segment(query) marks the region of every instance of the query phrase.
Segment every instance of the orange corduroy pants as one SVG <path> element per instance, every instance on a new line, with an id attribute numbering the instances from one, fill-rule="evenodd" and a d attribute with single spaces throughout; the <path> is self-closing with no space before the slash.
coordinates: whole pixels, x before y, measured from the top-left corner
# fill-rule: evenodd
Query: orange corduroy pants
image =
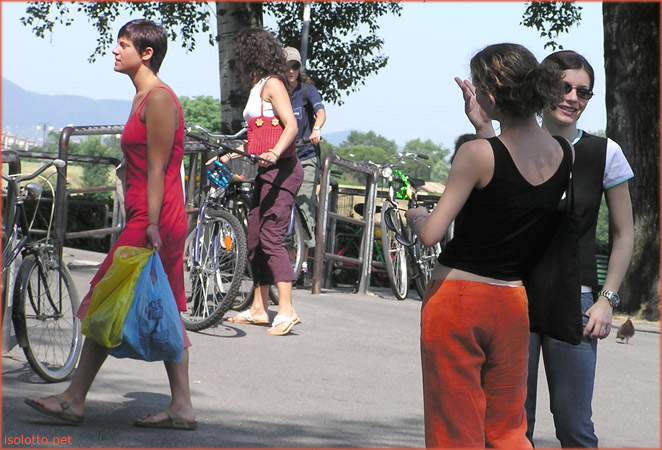
<path id="1" fill-rule="evenodd" d="M 533 448 L 526 437 L 526 421 L 525 408 L 529 330 L 526 293 L 524 287 L 514 287 L 459 280 L 433 280 L 428 285 L 421 318 L 421 350 L 423 381 L 426 446 L 430 448 L 506 448 L 510 449 Z"/>

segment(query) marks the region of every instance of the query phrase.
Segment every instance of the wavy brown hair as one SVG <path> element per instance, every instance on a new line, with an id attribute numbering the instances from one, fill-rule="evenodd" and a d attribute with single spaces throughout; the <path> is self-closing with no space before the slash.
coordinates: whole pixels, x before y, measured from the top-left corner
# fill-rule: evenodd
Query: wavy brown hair
<path id="1" fill-rule="evenodd" d="M 473 57 L 470 63 L 472 82 L 478 89 L 494 97 L 496 107 L 505 114 L 516 117 L 526 117 L 532 114 L 555 108 L 563 100 L 564 92 L 562 81 L 563 73 L 557 65 L 551 65 L 542 66 L 528 49 L 518 44 L 505 43 L 491 45 L 485 48 Z"/>
<path id="2" fill-rule="evenodd" d="M 268 76 L 279 78 L 288 89 L 287 74 L 289 69 L 281 43 L 270 33 L 262 29 L 244 29 L 234 39 L 234 52 L 235 62 L 240 72 L 240 79 L 243 86 L 250 89 L 261 79 Z"/>

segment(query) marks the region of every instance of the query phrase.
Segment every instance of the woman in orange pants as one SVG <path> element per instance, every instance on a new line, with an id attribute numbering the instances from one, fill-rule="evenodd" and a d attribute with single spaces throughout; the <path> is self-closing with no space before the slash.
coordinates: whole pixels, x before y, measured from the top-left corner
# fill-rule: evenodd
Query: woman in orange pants
<path id="1" fill-rule="evenodd" d="M 557 207 L 567 185 L 566 174 L 573 157 L 572 146 L 563 138 L 554 138 L 538 126 L 535 114 L 556 105 L 563 94 L 560 69 L 542 66 L 528 50 L 517 44 L 498 44 L 487 47 L 474 56 L 470 63 L 475 99 L 489 118 L 501 123 L 501 136 L 467 142 L 460 147 L 451 167 L 445 192 L 431 215 L 423 206 L 406 212 L 408 223 L 424 245 L 432 246 L 442 239 L 451 222 L 455 220 L 454 236 L 440 256 L 427 290 L 422 310 L 421 335 L 426 445 L 430 447 L 465 447 L 532 448 L 526 437 L 525 403 L 529 329 L 526 294 L 521 280 L 526 270 L 541 254 L 540 242 L 547 242 L 553 233 Z"/>

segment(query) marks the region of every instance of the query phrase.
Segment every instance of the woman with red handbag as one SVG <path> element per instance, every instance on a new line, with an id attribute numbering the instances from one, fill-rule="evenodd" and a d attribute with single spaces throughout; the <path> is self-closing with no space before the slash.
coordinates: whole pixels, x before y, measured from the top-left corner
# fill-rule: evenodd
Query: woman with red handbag
<path id="1" fill-rule="evenodd" d="M 297 133 L 297 122 L 291 106 L 287 80 L 288 68 L 283 48 L 277 39 L 263 29 L 248 29 L 241 32 L 235 40 L 234 54 L 243 86 L 252 88 L 244 112 L 244 118 L 248 121 L 247 152 L 259 155 L 263 160 L 257 174 L 248 225 L 248 251 L 255 287 L 253 302 L 250 308 L 228 319 L 230 323 L 268 325 L 268 293 L 270 284 L 276 284 L 279 294 L 278 312 L 267 332 L 272 335 L 287 335 L 298 322 L 299 318 L 292 304 L 292 284 L 295 280 L 293 268 L 285 244 L 285 238 L 293 205 L 303 179 L 303 169 L 297 157 L 294 143 Z"/>

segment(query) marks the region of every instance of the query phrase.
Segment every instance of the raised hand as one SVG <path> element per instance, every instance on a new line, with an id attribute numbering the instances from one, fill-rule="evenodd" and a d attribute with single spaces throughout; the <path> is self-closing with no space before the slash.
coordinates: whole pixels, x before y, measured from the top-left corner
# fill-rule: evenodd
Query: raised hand
<path id="1" fill-rule="evenodd" d="M 481 107 L 476 100 L 475 93 L 476 89 L 470 81 L 455 77 L 454 79 L 462 91 L 465 104 L 465 113 L 476 130 L 476 133 L 479 138 L 486 138 L 496 136 L 492 125 L 492 121 Z"/>

